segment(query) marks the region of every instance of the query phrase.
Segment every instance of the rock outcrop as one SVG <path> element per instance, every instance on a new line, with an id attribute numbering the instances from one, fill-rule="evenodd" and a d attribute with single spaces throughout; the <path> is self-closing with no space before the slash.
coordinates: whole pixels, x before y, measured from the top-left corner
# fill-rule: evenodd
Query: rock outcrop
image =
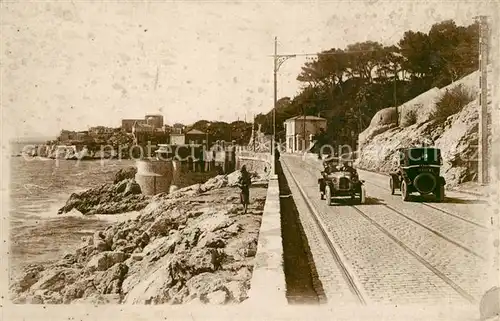
<path id="1" fill-rule="evenodd" d="M 252 203 L 247 214 L 243 214 L 239 203 L 238 190 L 229 186 L 236 184 L 238 172 L 227 175 L 220 175 L 205 182 L 180 189 L 170 195 L 159 194 L 152 197 L 135 219 L 113 224 L 102 231 L 98 231 L 91 237 L 85 238 L 76 251 L 49 265 L 32 265 L 27 268 L 21 278 L 11 285 L 12 298 L 14 302 L 47 304 L 58 303 L 101 303 L 178 304 L 193 301 L 218 304 L 237 303 L 246 299 L 253 267 L 252 259 L 256 252 L 258 234 L 266 191 L 265 187 L 252 189 Z M 108 197 L 112 188 L 120 183 L 122 201 L 130 179 L 125 178 L 112 187 L 101 187 L 106 193 L 97 205 L 87 212 L 96 211 L 96 207 L 107 208 L 109 204 L 119 205 L 118 201 Z M 76 207 L 85 205 L 69 203 L 67 207 Z M 139 195 L 132 192 L 128 197 Z"/>
<path id="2" fill-rule="evenodd" d="M 474 180 L 477 174 L 478 151 L 477 147 L 478 139 L 478 99 L 466 105 L 460 112 L 448 117 L 443 123 L 431 118 L 436 106 L 436 101 L 445 91 L 461 85 L 472 91 L 477 90 L 477 82 L 478 72 L 475 72 L 442 89 L 434 88 L 410 101 L 398 107 L 400 121 L 405 118 L 406 114 L 413 112 L 416 116 L 413 124 L 401 123 L 398 127 L 394 121 L 395 108 L 389 108 L 379 111 L 373 118 L 369 127 L 359 135 L 359 153 L 355 165 L 361 168 L 381 172 L 389 172 L 395 168 L 397 163 L 396 149 L 417 146 L 440 147 L 443 159 L 442 174 L 445 178 L 448 187 L 454 187 L 464 182 Z"/>
<path id="3" fill-rule="evenodd" d="M 137 168 L 132 166 L 129 167 L 121 169 L 115 174 L 115 178 L 113 183 L 116 184 L 126 179 L 134 179 L 137 172 Z"/>
<path id="4" fill-rule="evenodd" d="M 124 179 L 115 184 L 107 183 L 95 188 L 93 188 L 81 193 L 73 193 L 63 207 L 57 212 L 61 215 L 75 209 L 85 215 L 100 214 L 115 214 L 141 210 L 148 204 L 149 198 L 141 194 L 140 186 L 136 183 L 134 179 Z"/>

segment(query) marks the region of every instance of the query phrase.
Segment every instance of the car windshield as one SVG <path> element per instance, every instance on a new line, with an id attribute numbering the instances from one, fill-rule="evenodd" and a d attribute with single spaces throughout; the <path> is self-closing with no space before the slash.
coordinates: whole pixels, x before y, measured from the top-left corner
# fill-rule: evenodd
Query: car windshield
<path id="1" fill-rule="evenodd" d="M 418 148 L 416 149 L 409 149 L 407 152 L 408 165 L 418 165 L 422 164 L 429 165 L 441 165 L 441 157 L 439 149 L 429 148 Z"/>

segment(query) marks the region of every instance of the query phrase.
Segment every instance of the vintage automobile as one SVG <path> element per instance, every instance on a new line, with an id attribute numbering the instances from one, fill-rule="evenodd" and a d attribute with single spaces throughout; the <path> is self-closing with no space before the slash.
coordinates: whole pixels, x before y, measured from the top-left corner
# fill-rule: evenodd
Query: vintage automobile
<path id="1" fill-rule="evenodd" d="M 322 177 L 318 179 L 319 188 L 320 190 L 321 198 L 326 200 L 327 205 L 331 205 L 334 197 L 346 197 L 350 196 L 352 200 L 357 200 L 357 203 L 361 204 L 365 202 L 365 190 L 363 185 L 364 181 L 359 179 L 357 172 L 353 169 L 352 171 L 341 170 L 341 167 L 332 166 L 328 166 L 325 170 L 321 172 Z"/>
<path id="2" fill-rule="evenodd" d="M 394 195 L 396 189 L 401 189 L 401 196 L 403 201 L 409 201 L 411 197 L 411 193 L 417 192 L 423 195 L 428 195 L 433 194 L 437 201 L 443 201 L 445 196 L 445 181 L 444 177 L 440 176 L 440 168 L 442 164 L 440 149 L 427 147 L 420 147 L 416 148 L 398 149 L 399 159 L 396 170 L 390 173 L 390 186 L 391 194 Z"/>

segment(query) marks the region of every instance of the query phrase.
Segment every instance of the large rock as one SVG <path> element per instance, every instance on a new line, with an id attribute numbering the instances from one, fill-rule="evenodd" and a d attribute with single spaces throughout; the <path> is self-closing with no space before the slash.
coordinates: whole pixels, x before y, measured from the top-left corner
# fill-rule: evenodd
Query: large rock
<path id="1" fill-rule="evenodd" d="M 433 112 L 435 111 L 435 104 L 442 94 L 441 90 L 437 88 L 432 88 L 398 107 L 399 115 L 400 127 L 408 127 L 414 124 L 407 122 L 408 118 L 408 114 L 413 113 L 415 114 L 415 123 L 420 124 L 429 121 Z"/>
<path id="2" fill-rule="evenodd" d="M 227 298 L 227 294 L 226 289 L 224 285 L 224 280 L 211 273 L 202 273 L 191 278 L 186 284 L 189 294 L 189 300 L 192 300 L 196 298 L 200 298 L 202 302 L 208 303 L 209 299 L 207 296 L 211 293 L 218 291 L 224 291 L 223 302 L 224 304 Z M 211 298 L 213 303 L 216 300 L 221 299 L 219 295 L 214 295 L 216 296 Z"/>
<path id="3" fill-rule="evenodd" d="M 111 267 L 117 263 L 120 263 L 126 260 L 129 256 L 127 253 L 121 252 L 105 251 L 107 252 L 102 252 L 96 255 L 88 262 L 86 266 L 88 270 L 95 271 L 104 271 Z"/>
<path id="4" fill-rule="evenodd" d="M 126 179 L 134 179 L 137 172 L 137 168 L 135 167 L 128 167 L 126 168 L 121 169 L 115 174 L 115 178 L 113 183 L 116 184 Z"/>
<path id="5" fill-rule="evenodd" d="M 236 186 L 241 176 L 241 171 L 235 171 L 227 175 L 227 185 L 230 186 Z"/>
<path id="6" fill-rule="evenodd" d="M 476 90 L 478 73 L 475 72 L 442 89 L 433 88 L 399 107 L 402 120 L 408 112 L 416 112 L 417 119 L 415 124 L 402 124 L 406 126 L 397 127 L 393 124 L 387 124 L 380 115 L 386 110 L 379 111 L 374 117 L 369 127 L 359 135 L 359 156 L 356 162 L 356 166 L 370 170 L 382 172 L 389 172 L 395 169 L 397 162 L 397 149 L 421 146 L 437 147 L 441 149 L 443 160 L 441 172 L 445 178 L 448 188 L 464 182 L 475 180 L 477 173 L 477 156 L 478 100 L 471 102 L 458 113 L 449 117 L 443 122 L 438 122 L 430 118 L 436 107 L 436 101 L 446 90 L 450 90 L 457 86 L 463 85 L 471 91 Z"/>
<path id="7" fill-rule="evenodd" d="M 130 181 L 128 181 L 123 194 L 126 196 L 132 194 L 141 194 L 141 190 L 140 185 L 136 182 L 132 180 Z"/>
<path id="8" fill-rule="evenodd" d="M 211 178 L 206 182 L 200 186 L 200 189 L 205 192 L 214 189 L 218 189 L 227 186 L 228 182 L 228 180 L 227 175 L 218 175 L 218 176 Z"/>
<path id="9" fill-rule="evenodd" d="M 152 236 L 164 236 L 168 235 L 169 231 L 173 229 L 177 229 L 177 228 L 184 220 L 179 219 L 184 216 L 184 213 L 178 210 L 173 210 L 168 212 L 168 215 L 163 215 L 156 218 L 147 231 L 148 234 Z"/>
<path id="10" fill-rule="evenodd" d="M 117 263 L 109 269 L 102 274 L 99 275 L 96 279 L 98 285 L 97 288 L 101 294 L 120 294 L 122 291 L 121 287 L 124 279 L 127 274 L 129 269 L 127 265 L 123 263 Z"/>
<path id="11" fill-rule="evenodd" d="M 30 291 L 35 292 L 39 290 L 43 290 L 58 291 L 62 290 L 66 285 L 73 282 L 76 278 L 76 270 L 70 269 L 56 269 L 54 270 L 50 269 L 45 271 L 35 284 L 30 287 Z"/>
<path id="12" fill-rule="evenodd" d="M 169 302 L 170 298 L 168 291 L 177 279 L 179 277 L 176 273 L 177 262 L 174 257 L 164 257 L 160 262 L 155 269 L 151 268 L 143 271 L 142 277 L 138 277 L 137 275 L 132 275 L 124 280 L 124 290 L 128 293 L 124 299 L 124 303 L 137 303 L 141 304 L 150 303 L 160 304 Z"/>
<path id="13" fill-rule="evenodd" d="M 42 272 L 46 269 L 40 265 L 29 265 L 25 270 L 21 278 L 16 282 L 15 282 L 11 288 L 11 292 L 12 291 L 17 294 L 23 292 L 27 290 L 41 278 Z"/>
<path id="14" fill-rule="evenodd" d="M 197 184 L 180 190 L 178 195 L 155 195 L 136 218 L 113 224 L 104 230 L 95 232 L 93 236 L 86 237 L 77 249 L 56 262 L 45 266 L 33 266 L 12 286 L 14 303 L 103 303 L 180 304 L 194 301 L 219 304 L 245 300 L 251 276 L 252 257 L 256 243 L 261 216 L 250 217 L 233 215 L 241 209 L 232 203 L 236 191 L 231 187 L 217 188 L 228 184 L 228 177 L 222 175 L 204 184 Z M 110 189 L 122 195 L 130 179 L 124 179 Z M 263 196 L 254 199 L 255 212 L 262 211 L 264 205 Z M 108 191 L 106 186 L 100 191 Z M 239 251 L 244 246 L 244 252 Z M 198 197 L 192 198 L 193 193 Z"/>
<path id="15" fill-rule="evenodd" d="M 373 117 L 370 123 L 370 127 L 374 127 L 388 125 L 395 124 L 397 121 L 398 115 L 396 110 L 393 106 L 389 108 L 385 108 L 377 112 Z"/>
<path id="16" fill-rule="evenodd" d="M 211 293 L 206 296 L 207 300 L 208 303 L 213 304 L 225 304 L 228 300 L 229 299 L 228 294 L 226 291 L 222 290 L 218 290 L 216 291 Z"/>
<path id="17" fill-rule="evenodd" d="M 63 298 L 63 303 L 67 304 L 72 302 L 80 298 L 87 297 L 94 294 L 98 291 L 94 275 L 78 280 L 76 282 L 67 285 L 62 292 Z"/>
<path id="18" fill-rule="evenodd" d="M 225 284 L 225 287 L 233 301 L 237 302 L 241 302 L 248 298 L 247 292 L 249 287 L 249 281 L 244 282 L 238 281 L 232 281 Z"/>
<path id="19" fill-rule="evenodd" d="M 81 193 L 73 193 L 63 207 L 57 212 L 60 214 L 70 212 L 73 208 L 85 215 L 98 214 L 112 214 L 129 212 L 134 211 L 138 211 L 146 207 L 149 201 L 149 198 L 141 194 L 139 185 L 132 179 L 127 179 L 121 181 L 116 184 L 104 184 L 98 187 L 90 189 Z"/>

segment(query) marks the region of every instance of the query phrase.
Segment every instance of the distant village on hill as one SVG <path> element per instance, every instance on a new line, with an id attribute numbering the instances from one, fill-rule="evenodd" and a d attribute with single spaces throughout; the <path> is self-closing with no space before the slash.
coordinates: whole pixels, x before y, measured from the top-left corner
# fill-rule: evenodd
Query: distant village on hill
<path id="1" fill-rule="evenodd" d="M 188 126 L 178 123 L 176 123 L 171 126 L 164 123 L 164 116 L 156 114 L 148 114 L 142 119 L 122 119 L 121 126 L 116 128 L 103 126 L 95 126 L 83 131 L 62 130 L 59 135 L 55 140 L 47 142 L 47 145 L 55 145 L 76 146 L 78 150 L 85 146 L 91 150 L 98 149 L 103 145 L 109 145 L 115 147 L 127 145 L 154 146 L 160 144 L 181 145 L 190 144 L 205 145 L 210 146 L 217 141 L 234 142 L 240 145 L 247 145 L 252 134 L 252 130 L 253 124 L 245 121 L 236 121 L 231 123 L 219 122 L 213 122 L 202 120 Z"/>

